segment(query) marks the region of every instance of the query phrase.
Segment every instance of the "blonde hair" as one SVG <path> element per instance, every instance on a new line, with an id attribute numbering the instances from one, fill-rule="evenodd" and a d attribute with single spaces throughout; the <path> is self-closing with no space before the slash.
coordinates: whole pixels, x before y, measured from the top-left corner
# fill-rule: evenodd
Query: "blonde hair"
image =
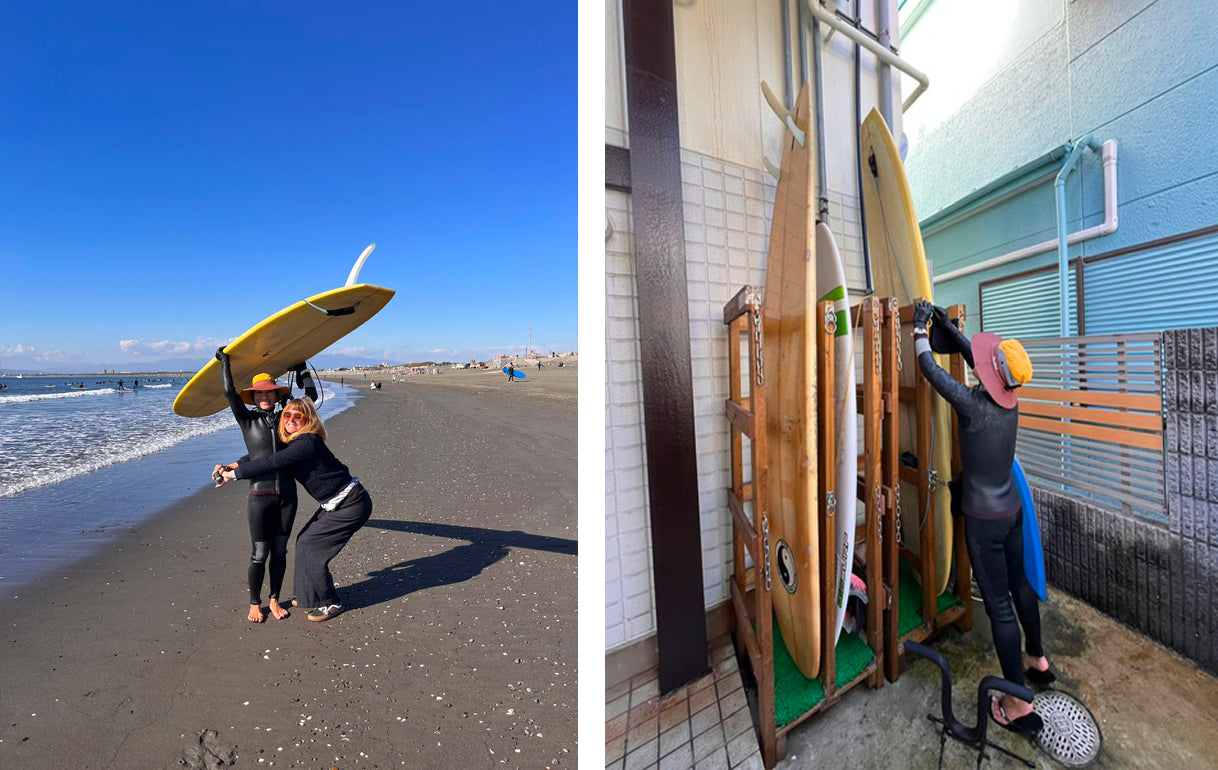
<path id="1" fill-rule="evenodd" d="M 280 439 L 286 444 L 290 443 L 297 437 L 304 434 L 316 434 L 324 441 L 327 437 L 327 433 L 323 423 L 311 399 L 305 398 L 299 398 L 288 401 L 284 408 L 285 412 L 294 408 L 304 413 L 305 417 L 305 422 L 295 433 L 287 434 L 284 420 L 280 417 L 277 430 Z"/>

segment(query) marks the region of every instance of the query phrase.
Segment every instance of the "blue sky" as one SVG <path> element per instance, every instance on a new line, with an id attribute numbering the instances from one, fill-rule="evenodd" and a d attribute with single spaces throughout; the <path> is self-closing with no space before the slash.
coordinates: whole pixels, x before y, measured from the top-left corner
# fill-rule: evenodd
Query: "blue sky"
<path id="1" fill-rule="evenodd" d="M 6 2 L 0 46 L 0 368 L 18 368 L 27 360 L 55 363 L 123 363 L 206 356 L 266 316 L 310 295 L 340 286 L 365 245 L 377 243 L 360 280 L 396 289 L 398 295 L 376 318 L 330 349 L 377 359 L 457 361 L 522 350 L 528 343 L 565 352 L 577 347 L 576 4 L 569 2 L 322 3 L 170 2 L 60 3 Z"/>

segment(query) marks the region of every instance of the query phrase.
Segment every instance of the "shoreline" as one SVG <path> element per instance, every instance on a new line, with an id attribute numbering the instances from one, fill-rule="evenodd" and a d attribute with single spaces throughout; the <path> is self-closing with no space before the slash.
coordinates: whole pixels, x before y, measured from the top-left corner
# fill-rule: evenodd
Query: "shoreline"
<path id="1" fill-rule="evenodd" d="M 118 531 L 145 523 L 197 491 L 209 489 L 209 478 L 195 467 L 206 458 L 221 455 L 241 456 L 244 449 L 234 422 L 230 418 L 221 429 L 186 437 L 157 451 L 115 459 L 90 470 L 68 469 L 62 475 L 0 498 L 0 592 L 22 588 L 62 565 L 84 557 L 113 541 Z M 323 407 L 326 419 L 333 419 L 363 398 L 367 393 L 346 388 L 335 402 L 339 413 Z"/>
<path id="2" fill-rule="evenodd" d="M 299 607 L 287 621 L 246 622 L 245 567 L 249 549 L 243 488 L 203 489 L 115 536 L 113 542 L 38 583 L 8 592 L 0 607 L 6 652 L 0 660 L 0 708 L 9 717 L 0 728 L 4 767 L 208 766 L 217 759 L 245 765 L 265 760 L 284 767 L 352 766 L 375 767 L 426 766 L 440 751 L 452 761 L 520 767 L 572 766 L 577 762 L 575 371 L 570 371 L 571 398 L 454 382 L 450 388 L 388 384 L 327 421 L 332 449 L 364 482 L 374 501 L 372 518 L 331 565 L 348 611 L 328 623 L 308 623 Z M 296 532 L 316 507 L 302 490 Z M 291 585 L 292 546 L 284 589 Z"/>

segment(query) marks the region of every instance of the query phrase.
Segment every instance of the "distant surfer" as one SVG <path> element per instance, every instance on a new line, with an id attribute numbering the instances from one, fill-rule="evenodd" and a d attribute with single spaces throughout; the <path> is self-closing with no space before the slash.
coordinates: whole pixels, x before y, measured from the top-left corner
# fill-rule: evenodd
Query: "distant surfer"
<path id="1" fill-rule="evenodd" d="M 247 619 L 252 622 L 264 622 L 260 596 L 268 561 L 270 577 L 269 611 L 277 619 L 286 618 L 290 613 L 278 603 L 286 567 L 287 546 L 298 505 L 296 483 L 289 472 L 270 472 L 250 477 L 247 510 L 252 549 L 247 571 L 250 607 Z M 248 453 L 243 459 L 263 458 L 283 448 L 286 444 L 278 437 L 279 408 L 290 396 L 292 388 L 280 385 L 267 374 L 256 374 L 251 386 L 238 394 L 233 383 L 229 357 L 222 346 L 215 355 L 220 362 L 223 391 L 242 433 Z M 312 376 L 302 362 L 293 368 L 297 384 L 312 402 L 318 395 Z"/>
<path id="2" fill-rule="evenodd" d="M 977 333 L 970 342 L 941 309 L 923 301 L 915 304 L 913 336 L 918 363 L 923 375 L 956 412 L 963 470 L 957 482 L 952 482 L 953 509 L 958 504 L 965 521 L 965 538 L 973 572 L 983 599 L 1004 678 L 1022 686 L 1026 679 L 1041 687 L 1055 680 L 1043 651 L 1038 599 L 1023 570 L 1022 500 L 1012 475 L 1018 420 L 1018 398 L 1015 390 L 1032 378 L 1032 366 L 1026 351 L 1016 339 L 1005 340 L 996 334 Z M 1023 733 L 1037 733 L 1044 725 L 1030 703 L 1005 694 L 991 699 L 991 718 L 1003 728 Z M 931 353 L 960 354 L 979 380 L 979 384 L 969 389 L 938 366 Z M 1025 653 L 1020 657 L 1020 625 L 1026 638 Z M 929 333 L 935 332 L 933 349 Z"/>
<path id="3" fill-rule="evenodd" d="M 219 486 L 237 478 L 255 478 L 279 472 L 290 472 L 321 505 L 298 534 L 296 541 L 294 579 L 295 605 L 312 608 L 306 615 L 310 621 L 327 621 L 342 612 L 343 608 L 328 566 L 330 562 L 370 517 L 373 502 L 360 483 L 333 454 L 325 442 L 326 430 L 311 400 L 294 398 L 284 408 L 276 435 L 286 448 L 258 459 L 244 458 L 224 466 L 216 465 L 213 470 Z"/>
<path id="4" fill-rule="evenodd" d="M 515 373 L 514 364 L 510 363 L 507 371 L 509 382 L 514 381 L 515 377 Z"/>

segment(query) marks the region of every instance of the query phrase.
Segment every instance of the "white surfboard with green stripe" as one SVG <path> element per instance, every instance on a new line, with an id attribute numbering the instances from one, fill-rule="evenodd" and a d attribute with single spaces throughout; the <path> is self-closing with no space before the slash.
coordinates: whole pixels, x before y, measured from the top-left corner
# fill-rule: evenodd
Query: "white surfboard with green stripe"
<path id="1" fill-rule="evenodd" d="M 843 263 L 831 230 L 823 221 L 816 226 L 817 292 L 821 301 L 833 301 L 837 317 L 834 353 L 835 367 L 835 425 L 838 452 L 834 478 L 836 501 L 836 548 L 835 565 L 836 581 L 834 593 L 836 620 L 832 638 L 836 644 L 843 626 L 853 560 L 857 491 L 857 409 L 850 307 Z"/>

